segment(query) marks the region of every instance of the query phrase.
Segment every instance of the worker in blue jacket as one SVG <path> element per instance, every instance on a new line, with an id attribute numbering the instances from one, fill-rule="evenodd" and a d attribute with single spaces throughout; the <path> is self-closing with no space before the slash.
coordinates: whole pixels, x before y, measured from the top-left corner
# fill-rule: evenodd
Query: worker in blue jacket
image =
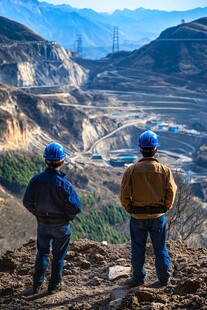
<path id="1" fill-rule="evenodd" d="M 48 260 L 50 252 L 50 248 L 52 245 L 52 254 L 53 254 L 51 270 L 51 277 L 48 286 L 48 294 L 52 294 L 62 289 L 62 282 L 61 282 L 65 256 L 69 248 L 69 245 L 71 233 L 70 221 L 74 219 L 81 210 L 81 204 L 77 193 L 68 180 L 64 178 L 65 174 L 60 171 L 66 155 L 63 147 L 59 143 L 53 142 L 46 146 L 43 156 L 47 167 L 44 171 L 34 176 L 30 181 L 26 189 L 23 200 L 23 203 L 27 210 L 37 217 L 37 251 L 35 264 L 35 268 L 33 276 L 33 293 L 35 294 L 41 292 L 45 286 L 45 273 L 48 266 Z"/>

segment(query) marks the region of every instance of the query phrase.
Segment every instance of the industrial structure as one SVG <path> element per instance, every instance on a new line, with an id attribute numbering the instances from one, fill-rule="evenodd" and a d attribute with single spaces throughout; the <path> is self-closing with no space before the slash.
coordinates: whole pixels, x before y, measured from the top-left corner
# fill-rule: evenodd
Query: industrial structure
<path id="1" fill-rule="evenodd" d="M 137 159 L 138 158 L 137 155 L 125 154 L 119 154 L 121 155 L 111 156 L 110 155 L 109 163 L 111 166 L 118 167 L 122 167 L 126 165 L 128 165 L 134 163 Z"/>
<path id="2" fill-rule="evenodd" d="M 80 34 L 77 40 L 76 39 L 74 46 L 75 44 L 75 51 L 78 57 L 81 58 L 83 57 L 83 53 L 82 42 L 82 38 Z"/>
<path id="3" fill-rule="evenodd" d="M 114 26 L 113 38 L 112 53 L 120 51 L 119 50 L 119 33 L 118 26 Z"/>

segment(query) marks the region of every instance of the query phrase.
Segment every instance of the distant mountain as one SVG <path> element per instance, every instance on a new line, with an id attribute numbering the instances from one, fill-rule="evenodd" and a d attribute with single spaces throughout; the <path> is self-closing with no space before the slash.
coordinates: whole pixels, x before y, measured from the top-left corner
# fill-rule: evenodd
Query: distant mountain
<path id="1" fill-rule="evenodd" d="M 69 6 L 65 5 L 54 6 L 45 2 L 39 2 L 36 0 L 20 1 L 22 0 L 2 0 L 0 3 L 0 15 L 10 18 L 23 24 L 50 41 L 55 41 L 67 48 L 73 50 L 77 48 L 77 40 L 81 34 L 81 36 L 84 46 L 90 47 L 99 46 L 104 46 L 108 41 L 111 46 L 112 42 L 112 35 L 113 27 L 99 22 L 97 17 L 95 21 L 93 15 L 98 16 L 100 15 L 92 11 L 83 10 L 83 15 L 79 14 L 78 10 L 73 9 Z M 89 15 L 89 17 L 85 17 L 85 15 Z M 94 14 L 90 16 L 91 12 Z"/>
<path id="2" fill-rule="evenodd" d="M 77 39 L 81 36 L 82 57 L 91 58 L 99 58 L 104 57 L 112 51 L 113 37 L 113 32 L 114 26 L 118 26 L 119 34 L 119 40 L 120 50 L 133 50 L 138 48 L 144 44 L 149 42 L 159 36 L 160 32 L 168 27 L 175 26 L 181 23 L 181 20 L 188 22 L 202 17 L 207 16 L 207 8 L 199 8 L 182 12 L 176 11 L 168 12 L 156 10 L 149 10 L 141 8 L 132 11 L 126 9 L 122 11 L 118 10 L 112 14 L 98 13 L 89 9 L 75 9 L 68 5 L 53 5 L 46 2 L 39 2 L 36 0 L 0 0 L 0 15 L 10 18 L 25 25 L 48 40 L 52 41 L 56 41 L 66 48 L 76 52 L 78 49 Z"/>

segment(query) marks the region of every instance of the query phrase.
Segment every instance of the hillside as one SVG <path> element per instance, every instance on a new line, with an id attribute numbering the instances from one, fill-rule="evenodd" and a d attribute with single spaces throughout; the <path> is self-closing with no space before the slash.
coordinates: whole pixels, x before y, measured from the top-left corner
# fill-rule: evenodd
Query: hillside
<path id="1" fill-rule="evenodd" d="M 51 105 L 48 101 L 34 95 L 30 95 L 18 89 L 9 87 L 1 83 L 0 96 L 1 100 L 0 107 L 1 130 L 0 133 L 0 150 L 5 152 L 17 149 L 27 152 L 31 149 L 37 152 L 44 149 L 44 144 L 48 141 L 59 139 L 67 141 L 63 138 L 65 130 L 64 127 L 70 127 L 74 122 L 83 121 L 84 116 L 73 108 L 68 108 L 68 113 L 65 108 L 63 114 L 63 107 L 59 106 L 56 104 Z M 81 139 L 81 133 L 79 130 L 68 131 L 67 135 L 67 139 L 70 138 L 70 145 L 71 151 L 73 150 L 72 146 L 79 136 Z M 54 119 L 59 114 L 62 119 L 61 123 L 59 125 L 60 134 L 58 131 L 54 123 Z"/>
<path id="2" fill-rule="evenodd" d="M 86 220 L 91 221 L 97 211 L 102 212 L 102 208 L 111 205 L 117 205 L 120 180 L 122 175 L 122 170 L 118 169 L 114 172 L 102 162 L 98 164 L 92 162 L 90 155 L 84 154 L 95 140 L 100 136 L 117 127 L 115 122 L 103 115 L 97 116 L 96 119 L 91 120 L 88 114 L 75 107 L 78 103 L 82 103 L 84 108 L 84 102 L 93 99 L 89 95 L 85 95 L 80 91 L 76 90 L 67 95 L 62 98 L 59 94 L 53 96 L 49 95 L 40 96 L 28 94 L 18 89 L 0 83 L 0 181 L 1 185 L 0 190 L 0 255 L 6 250 L 15 248 L 20 245 L 31 235 L 35 235 L 36 230 L 35 219 L 22 207 L 22 198 L 23 192 L 31 177 L 45 168 L 42 156 L 43 151 L 46 145 L 51 141 L 60 141 L 64 146 L 67 154 L 66 163 L 63 169 L 69 179 L 76 188 L 82 197 L 84 208 L 84 215 L 90 211 L 93 213 Z M 122 240 L 122 232 L 116 234 L 116 229 L 108 227 L 109 234 L 115 238 Z M 57 103 L 57 97 L 61 101 L 69 103 L 66 105 Z M 81 226 L 85 225 L 83 219 L 77 225 Z M 86 226 L 84 235 L 89 236 Z M 108 225 L 106 217 L 102 220 Z M 13 236 L 16 235 L 18 240 L 14 241 Z M 120 219 L 122 222 L 122 216 L 120 212 Z M 98 217 L 104 216 L 104 213 Z M 97 225 L 101 224 L 96 221 Z M 23 225 L 26 221 L 27 225 Z"/>
<path id="3" fill-rule="evenodd" d="M 61 84 L 65 84 L 77 87 L 87 80 L 87 72 L 71 59 L 71 54 L 58 44 L 55 42 L 48 42 L 24 26 L 18 23 L 0 16 L 0 82 L 10 85 L 19 87 L 38 86 L 52 86 Z"/>
<path id="4" fill-rule="evenodd" d="M 140 69 L 148 70 L 155 73 L 166 74 L 175 77 L 192 80 L 199 83 L 205 83 L 206 77 L 206 64 L 207 54 L 206 50 L 207 42 L 207 18 L 206 17 L 194 21 L 190 23 L 184 23 L 178 26 L 167 29 L 161 33 L 159 37 L 148 45 L 143 47 L 138 50 L 133 52 L 118 62 L 117 66 L 123 66 Z"/>
<path id="5" fill-rule="evenodd" d="M 53 295 L 47 295 L 46 291 L 38 295 L 31 295 L 32 283 L 32 276 L 36 247 L 35 240 L 31 239 L 28 243 L 24 245 L 16 251 L 8 251 L 0 260 L 0 293 L 1 299 L 0 304 L 1 308 L 9 310 L 18 309 L 30 310 L 51 308 L 56 309 L 85 310 L 107 310 L 164 309 L 169 310 L 186 309 L 199 309 L 203 310 L 207 309 L 207 266 L 206 261 L 207 249 L 201 248 L 188 248 L 184 243 L 171 241 L 167 243 L 172 262 L 172 274 L 171 281 L 168 286 L 163 288 L 158 285 L 154 269 L 154 257 L 151 242 L 147 246 L 147 251 L 146 268 L 147 274 L 145 285 L 131 289 L 127 288 L 124 282 L 130 271 L 130 244 L 108 245 L 84 239 L 72 243 L 69 251 L 66 257 L 63 277 L 64 285 L 64 290 Z"/>
<path id="6" fill-rule="evenodd" d="M 28 28 L 21 24 L 8 19 L 3 17 L 1 17 L 0 22 L 1 23 L 0 30 L 0 44 L 9 40 L 20 41 L 44 41 L 44 39 L 40 36 L 36 34 Z"/>
<path id="7" fill-rule="evenodd" d="M 104 89 L 122 91 L 140 91 L 146 93 L 161 93 L 165 94 L 172 93 L 182 96 L 186 90 L 191 91 L 202 92 L 206 92 L 205 82 L 207 77 L 206 76 L 207 51 L 206 47 L 207 43 L 207 18 L 202 18 L 189 23 L 184 23 L 175 27 L 169 28 L 162 32 L 158 38 L 150 43 L 142 47 L 131 52 L 123 51 L 109 55 L 105 58 L 98 61 L 79 59 L 78 62 L 89 70 L 89 75 L 88 88 L 97 89 Z"/>
<path id="8" fill-rule="evenodd" d="M 98 112 L 91 117 L 91 104 L 94 100 L 94 98 L 102 100 L 103 97 L 95 94 L 85 93 L 77 89 L 69 89 L 64 93 L 35 95 L 27 93 L 21 90 L 4 84 L 0 84 L 0 117 L 1 121 L 0 142 L 0 151 L 8 151 L 17 149 L 27 151 L 32 150 L 42 153 L 45 144 L 52 140 L 57 140 L 61 141 L 65 148 L 68 155 L 74 155 L 74 152 L 83 151 L 87 151 L 91 145 L 101 136 L 103 136 L 109 131 L 117 128 L 117 123 L 113 119 Z M 85 107 L 89 109 L 89 112 Z"/>

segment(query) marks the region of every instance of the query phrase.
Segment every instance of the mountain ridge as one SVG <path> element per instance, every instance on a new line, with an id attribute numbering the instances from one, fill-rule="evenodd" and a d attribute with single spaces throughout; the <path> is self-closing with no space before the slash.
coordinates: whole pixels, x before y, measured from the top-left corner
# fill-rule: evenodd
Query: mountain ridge
<path id="1" fill-rule="evenodd" d="M 20 41 L 45 41 L 44 38 L 43 38 L 35 33 L 25 26 L 19 23 L 13 21 L 7 18 L 3 17 L 1 17 L 0 36 L 0 41 L 1 43 L 6 42 L 9 40 Z"/>
<path id="2" fill-rule="evenodd" d="M 207 8 L 198 8 L 194 10 L 168 12 L 156 10 L 139 9 L 131 11 L 130 10 L 116 11 L 112 14 L 102 13 L 98 13 L 92 10 L 84 9 L 76 9 L 66 5 L 53 5 L 46 2 L 41 2 L 30 0 L 26 3 L 22 1 L 10 0 L 2 0 L 0 4 L 0 15 L 13 19 L 25 25 L 40 35 L 48 40 L 58 42 L 66 48 L 77 52 L 77 40 L 80 35 L 82 37 L 83 53 L 83 57 L 92 58 L 100 58 L 105 56 L 112 51 L 113 35 L 113 30 L 114 26 L 119 26 L 119 31 L 120 49 L 132 50 L 137 48 L 144 44 L 149 42 L 157 37 L 163 29 L 180 23 L 182 19 L 188 22 L 207 15 Z M 70 13 L 76 12 L 75 20 Z"/>

